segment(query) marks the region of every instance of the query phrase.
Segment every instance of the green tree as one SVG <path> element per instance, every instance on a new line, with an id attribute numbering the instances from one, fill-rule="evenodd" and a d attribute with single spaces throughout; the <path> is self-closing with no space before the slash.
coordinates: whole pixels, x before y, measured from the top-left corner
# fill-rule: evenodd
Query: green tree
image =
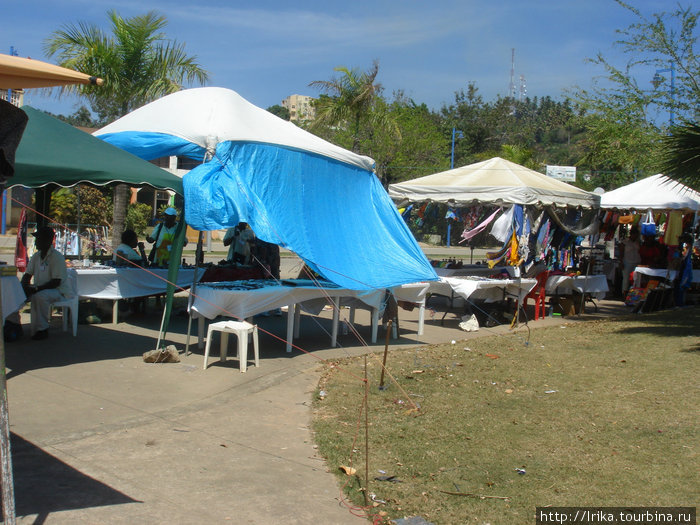
<path id="1" fill-rule="evenodd" d="M 136 202 L 128 205 L 125 223 L 125 228 L 134 230 L 140 238 L 146 234 L 152 214 L 152 206 L 148 205 L 148 204 Z"/>
<path id="2" fill-rule="evenodd" d="M 48 57 L 56 56 L 61 66 L 81 71 L 88 71 L 105 79 L 102 86 L 81 85 L 67 88 L 85 96 L 102 122 L 110 122 L 145 104 L 165 95 L 180 90 L 185 83 L 205 83 L 208 78 L 207 72 L 198 65 L 195 57 L 187 55 L 183 44 L 167 39 L 162 30 L 167 24 L 166 18 L 153 12 L 124 19 L 114 11 L 108 11 L 108 17 L 111 27 L 111 34 L 94 25 L 82 22 L 75 25 L 65 25 L 51 35 L 43 44 Z M 114 190 L 114 214 L 112 232 L 112 244 L 118 246 L 123 229 L 128 199 L 128 186 L 120 184 Z"/>
<path id="3" fill-rule="evenodd" d="M 111 204 L 105 194 L 106 190 L 85 184 L 81 184 L 71 188 L 60 188 L 53 193 L 50 206 L 51 218 L 63 224 L 76 224 L 96 226 L 104 226 L 109 224 L 112 213 Z"/>
<path id="4" fill-rule="evenodd" d="M 50 215 L 52 219 L 62 224 L 75 223 L 77 216 L 77 198 L 70 188 L 60 188 L 52 194 L 50 206 Z"/>
<path id="5" fill-rule="evenodd" d="M 454 103 L 442 107 L 440 113 L 442 130 L 447 140 L 451 140 L 452 128 L 460 131 L 459 139 L 455 140 L 455 167 L 496 156 L 504 156 L 503 148 L 516 148 L 520 151 L 528 151 L 528 162 L 538 166 L 546 163 L 573 164 L 578 158 L 577 137 L 574 137 L 572 149 L 572 136 L 580 132 L 580 126 L 576 126 L 575 115 L 570 103 L 557 101 L 548 96 L 540 98 L 517 100 L 510 97 L 497 97 L 493 102 L 485 102 L 474 83 L 470 83 L 466 90 L 456 91 Z"/>
<path id="6" fill-rule="evenodd" d="M 96 129 L 102 126 L 95 120 L 87 107 L 83 105 L 71 115 L 67 116 L 61 115 L 53 115 L 57 118 L 75 127 L 94 128 Z"/>
<path id="7" fill-rule="evenodd" d="M 666 124 L 665 114 L 672 110 L 679 120 L 690 119 L 700 104 L 700 65 L 694 50 L 697 21 L 700 12 L 678 6 L 670 12 L 656 13 L 647 18 L 638 9 L 621 0 L 615 1 L 637 18 L 627 29 L 617 30 L 620 37 L 614 44 L 630 58 L 622 68 L 600 54 L 590 61 L 604 69 L 604 74 L 590 90 L 578 89 L 571 96 L 580 114 L 579 124 L 587 131 L 585 150 L 579 164 L 595 169 L 619 171 L 643 174 L 658 171 L 661 164 L 662 138 Z M 649 81 L 656 70 L 670 69 L 671 65 L 675 73 L 674 90 L 663 77 L 653 84 Z"/>
<path id="8" fill-rule="evenodd" d="M 280 105 L 274 105 L 267 108 L 267 111 L 285 120 L 290 121 L 290 113 L 289 109 Z"/>
<path id="9" fill-rule="evenodd" d="M 386 110 L 390 118 L 396 122 L 400 133 L 400 139 L 393 133 L 376 129 L 370 140 L 362 144 L 362 149 L 376 160 L 376 172 L 385 185 L 422 176 L 449 168 L 449 143 L 445 138 L 441 130 L 439 116 L 431 111 L 425 104 L 417 104 L 412 100 L 406 98 L 402 92 L 397 92 Z"/>
<path id="10" fill-rule="evenodd" d="M 390 131 L 399 137 L 399 131 L 395 121 L 390 118 L 385 110 L 386 105 L 381 95 L 382 89 L 381 84 L 375 82 L 379 69 L 379 63 L 375 60 L 372 67 L 365 72 L 345 67 L 334 68 L 341 75 L 330 80 L 322 80 L 312 81 L 309 86 L 318 88 L 326 94 L 315 101 L 316 118 L 310 124 L 310 128 L 313 132 L 323 128 L 342 128 L 348 132 L 352 141 L 351 148 L 353 152 L 360 153 L 360 144 L 362 140 L 363 124 L 366 130 L 379 129 Z"/>
<path id="11" fill-rule="evenodd" d="M 106 226 L 110 224 L 113 215 L 112 204 L 109 195 L 109 190 L 105 188 L 100 188 L 85 184 L 81 184 L 76 188 L 80 201 L 80 220 L 81 224 L 87 224 L 95 226 Z"/>

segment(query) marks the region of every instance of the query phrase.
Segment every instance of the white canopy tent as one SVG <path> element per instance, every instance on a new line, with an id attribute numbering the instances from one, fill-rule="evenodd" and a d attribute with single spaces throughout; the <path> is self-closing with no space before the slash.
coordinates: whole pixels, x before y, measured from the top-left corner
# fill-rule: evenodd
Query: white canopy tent
<path id="1" fill-rule="evenodd" d="M 662 174 L 657 174 L 616 189 L 602 195 L 601 202 L 601 208 L 607 209 L 630 210 L 644 211 L 649 210 L 677 210 L 687 212 L 697 212 L 700 208 L 700 193 Z"/>
<path id="2" fill-rule="evenodd" d="M 438 278 L 373 171 L 374 161 L 330 143 L 254 105 L 229 89 L 209 87 L 184 90 L 159 99 L 132 112 L 95 133 L 100 138 L 147 160 L 172 155 L 186 156 L 204 162 L 183 176 L 186 223 L 199 231 L 232 227 L 243 221 L 250 224 L 258 238 L 293 250 L 315 271 L 341 286 L 351 289 L 388 288 L 402 284 Z"/>
<path id="3" fill-rule="evenodd" d="M 598 208 L 600 200 L 599 196 L 504 159 L 497 157 L 488 160 L 400 183 L 389 185 L 389 194 L 396 203 L 429 201 L 464 206 L 478 203 L 500 205 L 512 204 L 577 208 Z"/>

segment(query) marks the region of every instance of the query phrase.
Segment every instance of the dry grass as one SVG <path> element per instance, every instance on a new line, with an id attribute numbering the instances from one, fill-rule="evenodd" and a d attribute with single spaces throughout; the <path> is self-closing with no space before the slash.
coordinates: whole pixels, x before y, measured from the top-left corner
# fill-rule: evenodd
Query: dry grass
<path id="1" fill-rule="evenodd" d="M 398 382 L 387 381 L 388 389 L 379 392 L 380 359 L 369 359 L 369 479 L 369 493 L 386 503 L 375 503 L 373 510 L 387 519 L 418 515 L 435 524 L 490 523 L 494 525 L 534 523 L 535 506 L 690 506 L 698 503 L 698 428 L 700 400 L 700 309 L 692 308 L 613 320 L 583 323 L 533 330 L 526 345 L 527 332 L 390 353 L 386 367 Z M 352 501 L 362 504 L 365 473 L 364 415 L 359 414 L 365 387 L 357 378 L 363 374 L 362 360 L 348 359 L 327 370 L 319 386 L 328 396 L 316 402 L 314 427 L 317 443 L 331 470 L 351 463 L 358 475 L 350 478 L 338 470 L 339 481 Z M 396 476 L 401 482 L 377 481 L 377 476 Z"/>

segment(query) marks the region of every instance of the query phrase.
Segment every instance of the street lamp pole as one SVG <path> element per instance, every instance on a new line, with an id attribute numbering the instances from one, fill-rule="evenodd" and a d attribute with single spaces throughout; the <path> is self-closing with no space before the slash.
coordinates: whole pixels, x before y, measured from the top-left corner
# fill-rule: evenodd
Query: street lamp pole
<path id="1" fill-rule="evenodd" d="M 451 153 L 451 162 L 450 169 L 454 169 L 454 160 L 455 142 L 455 138 L 463 138 L 463 133 L 461 130 L 457 130 L 453 126 L 452 130 Z"/>
<path id="2" fill-rule="evenodd" d="M 670 126 L 673 127 L 674 123 L 675 95 L 675 73 L 674 62 L 671 60 L 669 68 L 657 69 L 653 78 L 651 82 L 656 89 L 663 81 L 663 77 L 659 74 L 670 72 L 671 77 L 670 92 L 671 97 L 670 116 Z"/>

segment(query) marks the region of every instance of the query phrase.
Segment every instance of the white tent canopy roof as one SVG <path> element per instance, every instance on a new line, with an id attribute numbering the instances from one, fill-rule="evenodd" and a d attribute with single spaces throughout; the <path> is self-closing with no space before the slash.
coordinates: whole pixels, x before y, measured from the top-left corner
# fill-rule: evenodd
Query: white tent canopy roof
<path id="1" fill-rule="evenodd" d="M 488 160 L 400 183 L 389 185 L 389 194 L 396 202 L 405 201 L 415 202 L 430 201 L 461 205 L 468 205 L 476 203 L 535 205 L 546 206 L 596 208 L 599 204 L 599 196 L 504 159 L 497 157 Z"/>
<path id="2" fill-rule="evenodd" d="M 166 96 L 136 110 L 99 130 L 95 135 L 99 136 L 136 130 L 143 132 L 158 133 L 179 137 L 213 152 L 217 144 L 226 141 L 254 142 L 272 144 L 314 153 L 371 171 L 375 163 L 371 158 L 359 155 L 334 145 L 254 105 L 230 89 L 215 87 L 205 87 L 184 90 Z"/>
<path id="3" fill-rule="evenodd" d="M 674 210 L 697 211 L 700 207 L 700 193 L 662 174 L 657 174 L 605 193 L 601 199 L 601 208 L 610 209 L 645 211 L 649 209 L 656 210 Z"/>

